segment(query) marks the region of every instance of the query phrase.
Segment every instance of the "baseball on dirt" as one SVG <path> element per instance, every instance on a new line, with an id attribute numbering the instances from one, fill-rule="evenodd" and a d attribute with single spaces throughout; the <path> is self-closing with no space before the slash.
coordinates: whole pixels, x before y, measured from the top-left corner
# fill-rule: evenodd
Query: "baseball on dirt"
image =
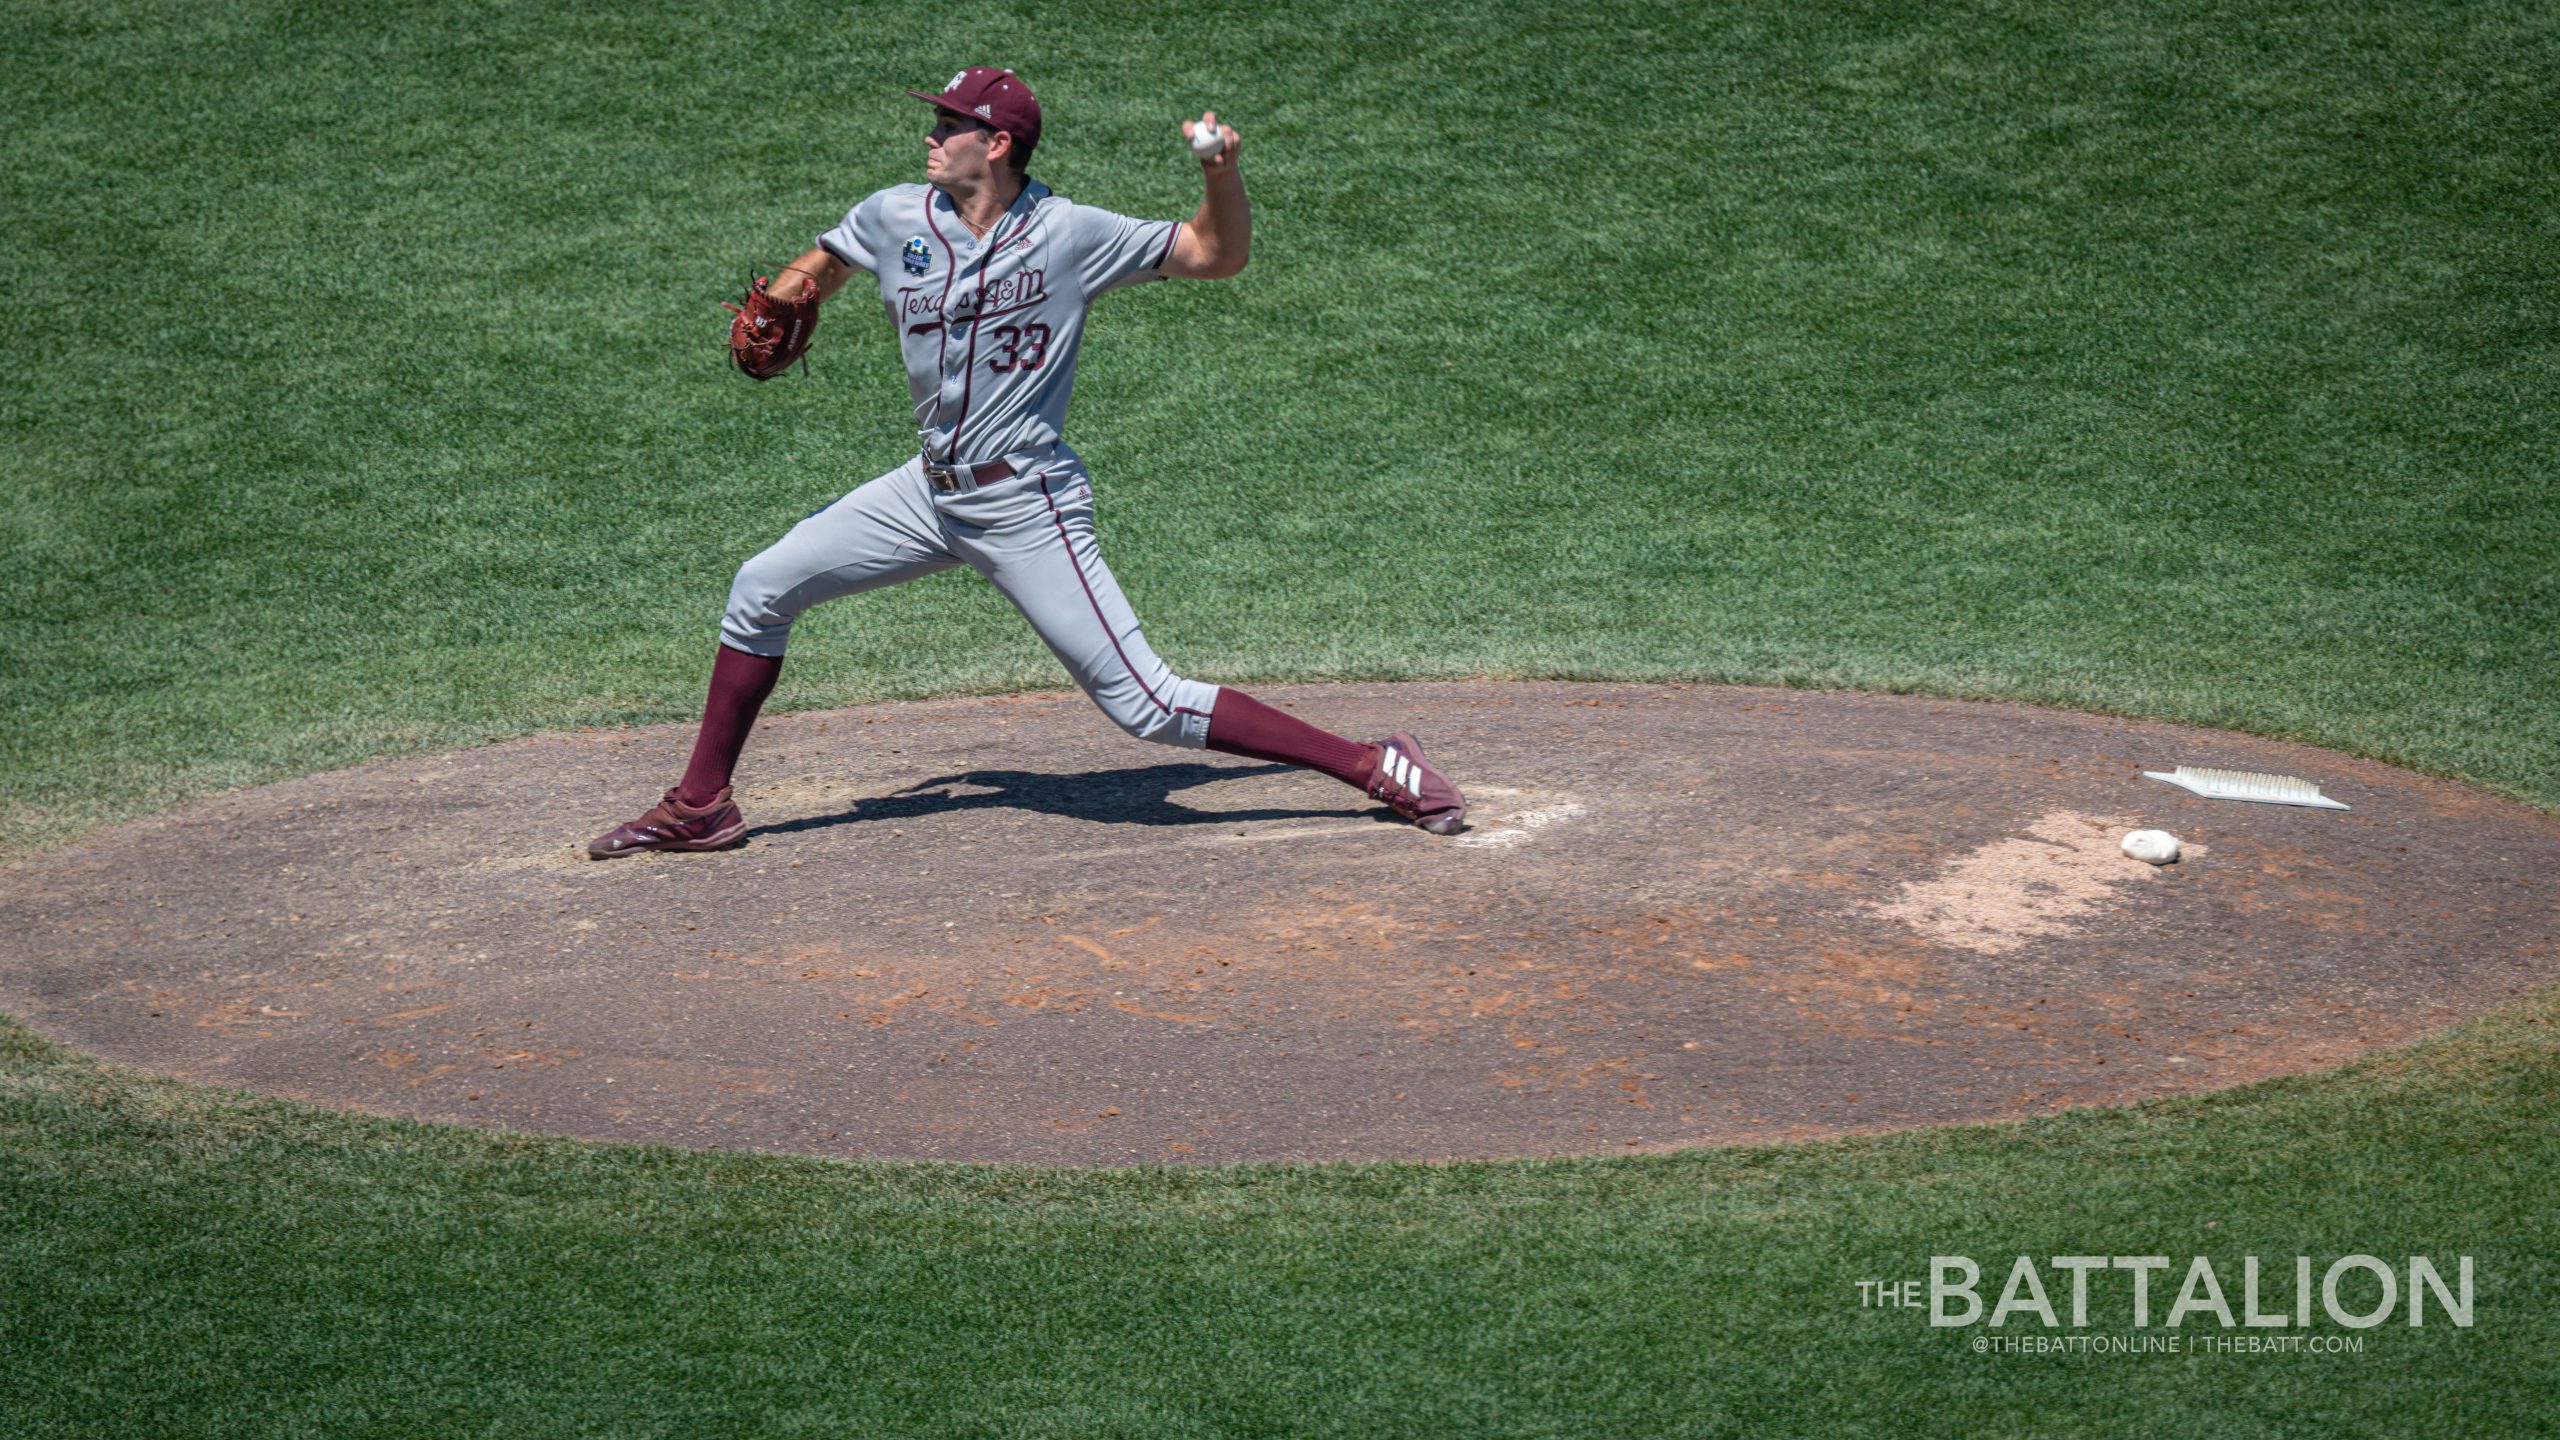
<path id="1" fill-rule="evenodd" d="M 2156 866 L 2172 864 L 2178 860 L 2181 852 L 2180 841 L 2173 834 L 2158 830 L 2138 830 L 2127 833 L 2122 842 L 2122 849 L 2128 856 Z"/>
<path id="2" fill-rule="evenodd" d="M 1195 155 L 1204 160 L 1211 158 L 1223 150 L 1225 142 L 1220 127 L 1204 116 L 1201 121 L 1195 122 L 1190 140 L 1190 147 Z"/>

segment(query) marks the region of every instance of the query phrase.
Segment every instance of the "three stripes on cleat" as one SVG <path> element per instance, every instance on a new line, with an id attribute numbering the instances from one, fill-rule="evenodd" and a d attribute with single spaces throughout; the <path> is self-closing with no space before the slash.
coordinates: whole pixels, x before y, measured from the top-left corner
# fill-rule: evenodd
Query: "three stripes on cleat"
<path id="1" fill-rule="evenodd" d="M 1409 792 L 1420 795 L 1420 773 L 1412 761 L 1400 753 L 1391 743 L 1383 748 L 1380 768 L 1392 779 Z"/>

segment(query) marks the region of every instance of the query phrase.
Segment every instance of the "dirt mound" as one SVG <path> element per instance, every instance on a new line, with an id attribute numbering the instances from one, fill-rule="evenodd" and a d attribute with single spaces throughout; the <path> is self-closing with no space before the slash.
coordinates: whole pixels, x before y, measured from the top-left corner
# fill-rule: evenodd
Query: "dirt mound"
<path id="1" fill-rule="evenodd" d="M 2525 807 L 2351 757 L 2228 734 L 1999 705 L 1718 687 L 1474 683 L 1278 689 L 1267 697 L 1354 736 L 1412 727 L 1472 798 L 1471 830 L 1440 840 L 1319 775 L 1129 742 L 1074 695 L 893 705 L 779 718 L 760 728 L 743 776 L 751 843 L 725 854 L 584 860 L 584 839 L 645 806 L 681 767 L 691 727 L 555 735 L 269 785 L 109 830 L 0 874 L 0 1003 L 69 1044 L 178 1075 L 377 1112 L 606 1138 L 892 1157 L 1089 1164 L 1543 1155 L 1669 1147 L 1982 1119 L 2211 1087 L 2336 1061 L 2502 1003 L 2555 971 L 2560 828 Z M 2300 774 L 2355 807 L 2346 813 L 2203 800 L 2139 774 L 2181 763 Z M 2177 832 L 2189 858 L 2157 870 L 2116 853 L 2124 829 Z"/>

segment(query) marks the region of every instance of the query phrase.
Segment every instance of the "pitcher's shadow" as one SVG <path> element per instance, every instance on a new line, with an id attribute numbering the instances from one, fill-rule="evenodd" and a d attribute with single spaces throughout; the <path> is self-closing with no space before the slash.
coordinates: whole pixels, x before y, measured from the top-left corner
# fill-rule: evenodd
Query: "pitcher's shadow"
<path id="1" fill-rule="evenodd" d="M 1106 824 L 1171 826 L 1299 819 L 1398 818 L 1383 805 L 1342 808 L 1265 808 L 1205 811 L 1174 803 L 1174 793 L 1217 782 L 1294 771 L 1290 765 L 1222 766 L 1193 763 L 1170 764 L 1070 774 L 1008 770 L 971 770 L 920 781 L 888 796 L 864 798 L 845 811 L 753 827 L 747 837 L 808 832 L 851 823 L 903 820 L 970 810 L 1013 808 Z M 962 793 L 951 786 L 987 787 Z"/>

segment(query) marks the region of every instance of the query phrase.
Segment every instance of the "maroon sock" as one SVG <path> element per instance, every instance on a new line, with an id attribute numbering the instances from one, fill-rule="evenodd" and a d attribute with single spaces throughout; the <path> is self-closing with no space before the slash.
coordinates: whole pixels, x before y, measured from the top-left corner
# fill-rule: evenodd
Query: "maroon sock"
<path id="1" fill-rule="evenodd" d="M 1209 749 L 1256 759 L 1278 761 L 1314 769 L 1365 790 L 1374 778 L 1378 747 L 1350 741 L 1269 706 L 1240 691 L 1221 687 L 1214 702 L 1206 744 Z"/>
<path id="2" fill-rule="evenodd" d="M 682 803 L 694 806 L 707 804 L 730 784 L 734 767 L 759 710 L 774 687 L 783 658 L 750 655 L 722 644 L 718 649 L 696 747 L 676 793 Z"/>

